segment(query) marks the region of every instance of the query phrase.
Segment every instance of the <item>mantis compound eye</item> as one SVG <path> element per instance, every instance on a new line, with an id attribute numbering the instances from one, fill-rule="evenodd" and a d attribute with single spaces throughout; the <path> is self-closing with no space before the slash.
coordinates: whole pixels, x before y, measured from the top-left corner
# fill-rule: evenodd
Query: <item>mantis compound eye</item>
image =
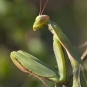
<path id="1" fill-rule="evenodd" d="M 44 17 L 41 17 L 39 21 L 39 22 L 43 22 L 44 21 Z"/>

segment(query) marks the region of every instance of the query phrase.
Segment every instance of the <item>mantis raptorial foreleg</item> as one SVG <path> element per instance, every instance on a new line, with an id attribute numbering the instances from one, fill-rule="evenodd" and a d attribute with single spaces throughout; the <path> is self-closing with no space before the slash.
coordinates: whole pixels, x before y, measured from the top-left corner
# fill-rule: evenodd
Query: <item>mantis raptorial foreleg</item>
<path id="1" fill-rule="evenodd" d="M 54 53 L 56 58 L 58 69 L 59 70 L 54 70 L 56 69 L 52 68 L 48 65 L 44 63 L 35 57 L 27 53 L 22 51 L 12 52 L 11 54 L 11 58 L 12 60 L 18 68 L 24 72 L 28 73 L 29 75 L 29 73 L 38 78 L 42 81 L 41 77 L 45 78 L 52 81 L 57 84 L 58 82 L 58 84 L 62 84 L 67 83 L 68 79 L 71 79 L 66 77 L 69 77 L 68 73 L 66 72 L 68 72 L 66 60 L 67 56 L 66 58 L 64 51 L 65 50 L 67 54 L 71 64 L 72 68 L 73 84 L 73 86 L 71 87 L 87 87 L 87 82 L 86 71 L 84 67 L 83 68 L 83 63 L 78 53 L 74 48 L 68 39 L 59 27 L 55 22 L 50 21 L 50 19 L 48 15 L 42 15 L 43 9 L 42 12 L 40 12 L 39 16 L 37 16 L 33 26 L 33 29 L 34 31 L 39 29 L 45 26 L 46 25 L 47 25 L 49 30 L 53 35 L 53 45 Z M 81 80 L 82 77 L 84 80 L 84 85 L 83 82 Z"/>

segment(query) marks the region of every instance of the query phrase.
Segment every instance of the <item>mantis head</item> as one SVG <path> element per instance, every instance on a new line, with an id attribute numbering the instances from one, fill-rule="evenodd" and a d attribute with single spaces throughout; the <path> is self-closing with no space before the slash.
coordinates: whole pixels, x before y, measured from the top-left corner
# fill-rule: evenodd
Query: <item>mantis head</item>
<path id="1" fill-rule="evenodd" d="M 43 12 L 49 0 L 46 0 L 46 2 L 42 10 L 41 9 L 41 4 L 42 0 L 40 0 L 40 11 L 39 16 L 36 17 L 33 27 L 34 32 L 35 31 L 45 26 L 45 24 L 46 26 L 49 20 L 49 16 L 47 15 L 42 15 Z"/>
<path id="2" fill-rule="evenodd" d="M 49 16 L 47 15 L 40 15 L 36 17 L 33 27 L 34 32 L 35 31 L 45 26 L 49 20 Z"/>

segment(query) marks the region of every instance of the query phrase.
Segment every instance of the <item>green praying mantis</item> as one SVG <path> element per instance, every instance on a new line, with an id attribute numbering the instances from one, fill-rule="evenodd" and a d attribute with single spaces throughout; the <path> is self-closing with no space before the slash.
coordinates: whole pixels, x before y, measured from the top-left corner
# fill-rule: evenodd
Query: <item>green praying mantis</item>
<path id="1" fill-rule="evenodd" d="M 53 34 L 53 48 L 57 63 L 57 70 L 54 68 L 52 68 L 48 65 L 44 63 L 37 58 L 26 52 L 20 51 L 15 51 L 11 52 L 11 58 L 14 63 L 18 68 L 24 72 L 32 75 L 38 78 L 39 79 L 45 84 L 45 82 L 41 79 L 44 78 L 48 80 L 52 81 L 56 84 L 61 84 L 65 86 L 67 86 L 66 84 L 71 78 L 68 73 L 69 69 L 68 71 L 67 64 L 67 58 L 66 53 L 68 56 L 68 60 L 69 58 L 72 68 L 72 78 L 73 84 L 72 82 L 72 87 L 87 87 L 87 79 L 86 72 L 87 72 L 84 66 L 83 65 L 83 61 L 82 61 L 80 56 L 76 50 L 75 50 L 73 46 L 65 35 L 60 28 L 55 22 L 51 21 L 48 15 L 42 15 L 43 11 L 42 9 L 42 12 L 40 12 L 39 16 L 37 16 L 34 23 L 33 28 L 34 31 L 38 30 L 44 27 L 44 26 L 48 26 L 49 31 Z M 48 0 L 47 1 L 43 9 L 44 9 L 48 1 Z"/>

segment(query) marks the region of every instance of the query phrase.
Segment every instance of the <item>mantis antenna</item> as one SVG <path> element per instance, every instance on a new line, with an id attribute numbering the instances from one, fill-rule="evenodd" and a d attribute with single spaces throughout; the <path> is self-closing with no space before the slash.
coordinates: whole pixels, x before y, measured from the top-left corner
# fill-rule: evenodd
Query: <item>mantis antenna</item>
<path id="1" fill-rule="evenodd" d="M 42 10 L 41 12 L 41 7 L 42 3 L 41 5 L 42 1 L 41 3 L 42 0 L 40 0 L 40 12 L 39 13 L 41 16 L 49 0 L 47 0 Z"/>
<path id="2" fill-rule="evenodd" d="M 39 14 L 41 14 L 41 0 L 40 1 L 40 10 Z"/>

